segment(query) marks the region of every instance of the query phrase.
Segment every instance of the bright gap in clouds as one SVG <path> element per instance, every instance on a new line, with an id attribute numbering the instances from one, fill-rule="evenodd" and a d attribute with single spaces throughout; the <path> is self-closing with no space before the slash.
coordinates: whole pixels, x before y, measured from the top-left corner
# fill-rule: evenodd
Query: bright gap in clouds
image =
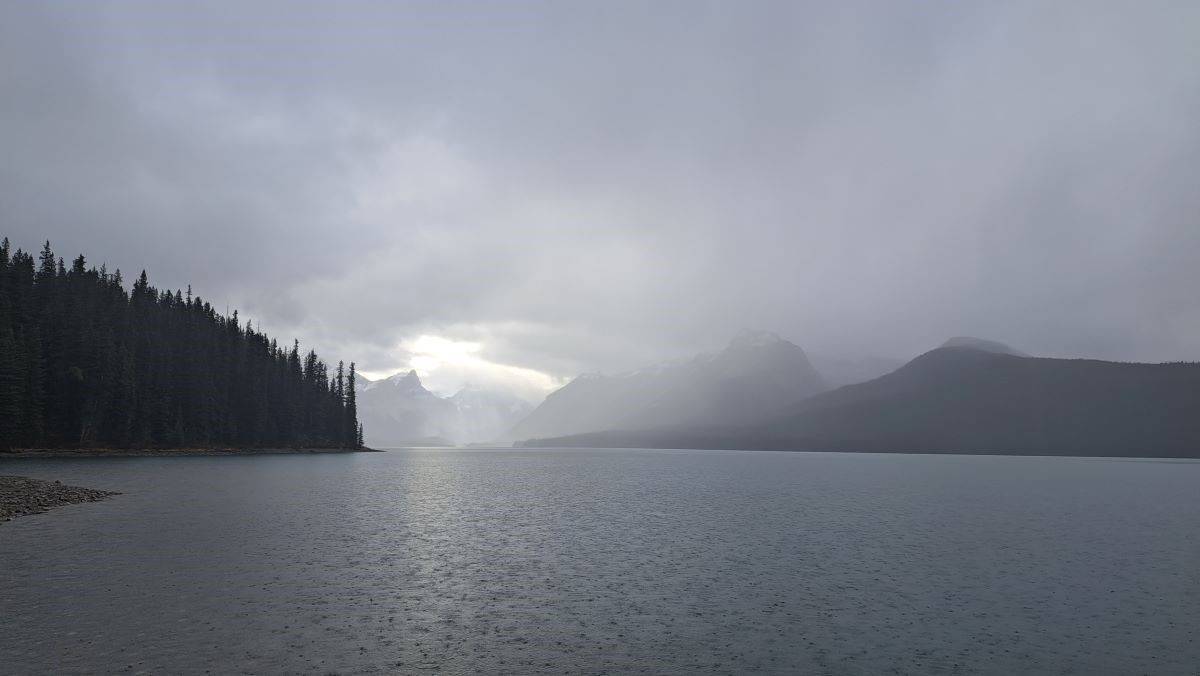
<path id="1" fill-rule="evenodd" d="M 549 393 L 566 383 L 562 380 L 537 370 L 490 361 L 484 357 L 484 345 L 479 342 L 454 340 L 435 335 L 423 334 L 415 338 L 401 341 L 392 352 L 403 366 L 394 371 L 364 371 L 363 375 L 373 380 L 385 378 L 394 374 L 416 370 L 426 388 L 440 395 L 450 395 L 465 387 L 506 391 L 534 403 L 539 402 Z"/>

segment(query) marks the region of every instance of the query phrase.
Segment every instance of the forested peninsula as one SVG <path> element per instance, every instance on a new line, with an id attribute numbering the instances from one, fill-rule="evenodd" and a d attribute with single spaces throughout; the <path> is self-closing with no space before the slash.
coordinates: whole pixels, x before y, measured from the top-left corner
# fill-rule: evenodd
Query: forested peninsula
<path id="1" fill-rule="evenodd" d="M 127 292 L 120 272 L 89 267 L 81 254 L 68 267 L 47 242 L 38 257 L 19 249 L 12 251 L 7 237 L 0 245 L 0 453 L 20 449 L 177 449 L 184 448 L 357 449 L 362 447 L 362 429 L 357 418 L 354 365 L 338 364 L 334 372 L 312 351 L 302 354 L 297 341 L 287 348 L 233 315 L 224 316 L 190 290 L 160 290 L 150 285 L 144 270 Z"/>

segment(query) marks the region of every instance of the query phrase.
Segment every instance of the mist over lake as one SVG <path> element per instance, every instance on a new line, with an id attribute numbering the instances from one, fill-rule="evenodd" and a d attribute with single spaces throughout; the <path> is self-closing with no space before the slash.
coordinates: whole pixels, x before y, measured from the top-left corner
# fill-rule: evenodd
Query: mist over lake
<path id="1" fill-rule="evenodd" d="M 56 672 L 232 673 L 549 673 L 584 672 L 1013 674 L 1017 673 L 1194 674 L 1200 657 L 1195 628 L 1200 622 L 1200 463 L 1193 461 L 700 451 L 414 450 L 342 455 L 6 460 L 0 470 L 123 492 L 112 499 L 15 520 L 0 528 L 0 672 L 35 673 L 52 658 Z"/>
<path id="2" fill-rule="evenodd" d="M 0 676 L 91 674 L 733 674 L 848 676 L 1200 676 L 1200 2 L 1084 0 L 986 2 L 598 0 L 382 0 L 0 0 Z"/>

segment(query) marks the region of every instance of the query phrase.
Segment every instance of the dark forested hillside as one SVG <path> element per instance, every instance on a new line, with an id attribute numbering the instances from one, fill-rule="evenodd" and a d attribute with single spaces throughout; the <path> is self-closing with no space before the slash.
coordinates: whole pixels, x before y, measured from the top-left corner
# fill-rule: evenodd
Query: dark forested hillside
<path id="1" fill-rule="evenodd" d="M 313 351 L 301 355 L 297 342 L 285 348 L 233 315 L 226 318 L 190 291 L 161 291 L 150 285 L 144 271 L 127 292 L 120 273 L 88 267 L 81 255 L 67 267 L 46 245 L 38 258 L 19 250 L 12 252 L 6 238 L 0 246 L 0 450 L 17 447 L 194 447 L 203 446 L 359 448 L 362 431 L 357 421 L 353 363 L 347 372 L 340 362 L 333 376 Z"/>
<path id="2" fill-rule="evenodd" d="M 1149 457 L 1200 457 L 1200 363 L 1147 364 L 1023 357 L 1011 350 L 984 349 L 982 342 L 967 347 L 953 341 L 951 345 L 926 353 L 892 374 L 811 397 L 784 414 L 772 416 L 750 426 L 675 427 L 641 431 L 616 431 L 528 441 L 529 446 L 610 446 L 850 451 L 896 451 Z"/>

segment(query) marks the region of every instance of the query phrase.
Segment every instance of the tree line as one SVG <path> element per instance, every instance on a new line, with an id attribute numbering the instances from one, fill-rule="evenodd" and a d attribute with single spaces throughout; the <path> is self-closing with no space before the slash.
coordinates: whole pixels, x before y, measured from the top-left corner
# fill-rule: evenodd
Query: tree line
<path id="1" fill-rule="evenodd" d="M 357 419 L 354 364 L 339 363 L 334 374 L 313 350 L 302 355 L 298 342 L 284 348 L 247 322 L 243 327 L 236 312 L 226 317 L 191 292 L 160 290 L 150 285 L 144 270 L 127 292 L 120 272 L 89 267 L 81 254 L 67 267 L 47 242 L 38 257 L 18 249 L 12 252 L 7 237 L 0 244 L 0 450 L 15 448 L 105 447 L 181 448 L 222 446 L 275 448 L 306 447 L 361 448 L 363 430 Z"/>

